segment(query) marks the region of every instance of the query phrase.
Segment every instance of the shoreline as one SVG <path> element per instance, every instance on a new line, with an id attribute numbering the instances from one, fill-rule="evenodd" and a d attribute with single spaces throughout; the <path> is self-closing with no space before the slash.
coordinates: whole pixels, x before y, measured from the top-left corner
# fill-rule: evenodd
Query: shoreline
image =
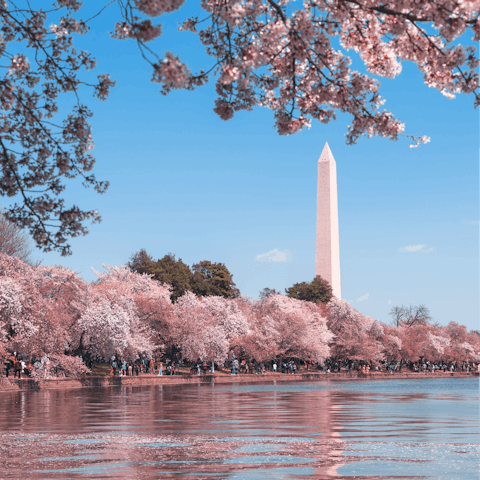
<path id="1" fill-rule="evenodd" d="M 246 374 L 230 375 L 222 373 L 203 375 L 182 374 L 171 376 L 158 376 L 154 374 L 143 374 L 139 376 L 87 376 L 83 378 L 57 378 L 45 380 L 38 382 L 32 379 L 11 379 L 11 385 L 0 384 L 0 392 L 35 391 L 45 389 L 86 388 L 99 387 L 128 386 L 161 385 L 212 384 L 246 383 L 314 381 L 337 380 L 372 380 L 395 379 L 420 379 L 447 378 L 451 377 L 460 378 L 479 377 L 479 372 L 445 372 L 429 373 L 409 372 L 392 374 L 380 372 L 366 374 L 358 373 L 323 373 L 305 372 L 294 374 L 269 373 L 264 375 Z"/>

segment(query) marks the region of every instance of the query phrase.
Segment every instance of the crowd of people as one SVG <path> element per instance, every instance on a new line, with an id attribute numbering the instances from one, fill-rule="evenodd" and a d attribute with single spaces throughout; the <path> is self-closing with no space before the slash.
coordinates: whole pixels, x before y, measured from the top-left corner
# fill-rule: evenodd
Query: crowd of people
<path id="1" fill-rule="evenodd" d="M 183 362 L 179 359 L 173 360 L 167 359 L 155 361 L 144 356 L 133 364 L 120 360 L 116 357 L 112 357 L 111 362 L 110 375 L 129 376 L 143 374 L 172 375 L 189 373 L 193 375 L 202 375 L 213 374 L 216 370 L 222 373 L 229 373 L 233 375 L 246 374 L 265 375 L 266 373 L 295 374 L 313 371 L 325 373 L 358 373 L 367 374 L 373 372 L 387 372 L 391 373 L 412 372 L 426 373 L 447 372 L 480 372 L 480 363 L 465 361 L 461 363 L 456 362 L 432 361 L 425 359 L 420 359 L 415 362 L 405 360 L 368 362 L 347 359 L 335 360 L 329 359 L 323 364 L 319 364 L 289 359 L 284 360 L 280 359 L 264 362 L 258 362 L 254 359 L 239 359 L 234 357 L 230 360 L 225 361 L 223 365 L 218 365 L 214 362 Z M 182 365 L 184 372 L 179 372 Z"/>
<path id="2" fill-rule="evenodd" d="M 328 359 L 322 364 L 311 362 L 304 362 L 293 359 L 277 359 L 272 361 L 258 362 L 254 359 L 235 358 L 225 361 L 223 365 L 217 365 L 214 361 L 209 362 L 198 360 L 194 362 L 182 361 L 179 357 L 174 359 L 159 357 L 155 359 L 145 355 L 133 362 L 129 362 L 115 355 L 110 358 L 109 376 L 137 376 L 142 374 L 161 375 L 176 375 L 189 373 L 193 375 L 201 375 L 214 374 L 216 370 L 233 375 L 245 374 L 264 375 L 268 372 L 293 375 L 303 372 L 314 371 L 324 373 L 357 373 L 368 374 L 374 372 L 389 372 L 390 374 L 406 372 L 431 373 L 444 372 L 462 372 L 467 373 L 480 372 L 480 363 L 465 361 L 461 362 L 431 361 L 427 359 L 420 359 L 415 362 L 405 360 L 391 361 L 386 360 L 374 362 L 345 359 L 336 360 Z M 43 371 L 49 361 L 47 356 L 36 358 L 34 355 L 30 356 L 14 352 L 5 361 L 5 372 L 7 379 L 13 372 L 13 378 L 20 378 L 30 377 L 33 371 Z M 90 360 L 84 362 L 83 357 L 78 358 L 92 368 L 95 364 Z M 61 372 L 57 372 L 58 376 L 63 376 Z"/>
<path id="3" fill-rule="evenodd" d="M 110 360 L 110 367 L 109 376 L 137 376 L 140 374 L 157 374 L 158 376 L 167 375 L 174 375 L 179 373 L 181 360 L 173 361 L 168 358 L 155 360 L 144 355 L 144 356 L 138 359 L 134 362 L 128 362 L 119 358 L 118 356 L 112 356 Z"/>
<path id="4" fill-rule="evenodd" d="M 467 373 L 475 371 L 480 371 L 480 363 L 465 361 L 460 363 L 456 361 L 431 361 L 427 359 L 420 359 L 414 362 L 405 360 L 391 361 L 386 360 L 377 362 L 367 362 L 345 359 L 335 361 L 328 359 L 321 368 L 325 373 L 355 372 L 368 373 L 371 371 L 382 371 L 391 373 L 410 372 L 421 372 L 425 373 L 446 372 L 457 372 L 461 371 Z"/>
<path id="5" fill-rule="evenodd" d="M 45 354 L 41 355 L 35 354 L 23 354 L 14 352 L 4 358 L 5 378 L 12 378 L 11 375 L 13 372 L 13 379 L 17 378 L 20 379 L 30 377 L 63 376 L 71 375 L 66 366 L 62 367 L 52 362 L 52 358 Z M 94 364 L 91 360 L 85 361 L 80 355 L 76 360 L 83 364 L 85 372 L 90 371 Z"/>

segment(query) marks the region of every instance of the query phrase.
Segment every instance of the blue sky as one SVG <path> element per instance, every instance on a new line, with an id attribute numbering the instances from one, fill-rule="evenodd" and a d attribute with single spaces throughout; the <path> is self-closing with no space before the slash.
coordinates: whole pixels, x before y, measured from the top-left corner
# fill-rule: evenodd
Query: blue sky
<path id="1" fill-rule="evenodd" d="M 388 312 L 393 305 L 425 303 L 435 319 L 444 325 L 452 320 L 478 329 L 479 151 L 478 139 L 479 119 L 471 96 L 448 100 L 435 90 L 427 88 L 413 65 L 404 63 L 402 73 L 394 80 L 383 80 L 382 92 L 388 108 L 406 124 L 406 133 L 431 136 L 431 142 L 416 149 L 409 148 L 409 140 L 361 139 L 356 146 L 346 146 L 344 135 L 350 118 L 340 115 L 338 121 L 325 126 L 315 121 L 310 130 L 288 137 L 279 137 L 273 126 L 273 114 L 265 108 L 239 114 L 226 123 L 213 113 L 215 93 L 212 83 L 194 92 L 177 91 L 166 97 L 159 94 L 157 85 L 150 82 L 151 70 L 141 58 L 134 43 L 114 41 L 108 37 L 118 13 L 113 6 L 92 24 L 92 34 L 81 42 L 99 60 L 95 75 L 108 71 L 118 84 L 106 103 L 84 97 L 95 114 L 92 121 L 97 163 L 95 170 L 97 177 L 112 182 L 107 193 L 100 196 L 73 181 L 66 195 L 67 203 L 76 203 L 85 208 L 98 208 L 103 218 L 102 224 L 92 226 L 89 236 L 72 240 L 73 255 L 64 259 L 55 253 L 36 254 L 46 264 L 59 263 L 76 269 L 87 281 L 96 278 L 90 268 L 101 269 L 101 264 L 120 265 L 142 247 L 157 259 L 171 251 L 190 265 L 204 259 L 227 264 L 241 293 L 255 298 L 265 286 L 282 291 L 296 282 L 312 280 L 315 270 L 316 162 L 327 140 L 337 162 L 342 293 L 361 312 L 389 323 Z M 183 10 L 164 19 L 164 35 L 153 45 L 161 53 L 171 49 L 194 67 L 208 60 L 193 34 L 176 32 L 176 25 L 187 15 Z M 280 253 L 272 256 L 278 261 L 255 261 L 256 257 L 277 249 Z"/>

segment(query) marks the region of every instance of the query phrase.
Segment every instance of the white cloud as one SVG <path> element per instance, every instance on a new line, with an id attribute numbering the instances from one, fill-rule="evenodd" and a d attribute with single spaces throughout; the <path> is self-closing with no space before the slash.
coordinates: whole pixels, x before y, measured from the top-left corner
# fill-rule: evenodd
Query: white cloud
<path id="1" fill-rule="evenodd" d="M 254 260 L 260 262 L 289 262 L 291 259 L 291 253 L 287 250 L 281 251 L 276 248 L 264 254 L 260 254 L 255 257 Z"/>
<path id="2" fill-rule="evenodd" d="M 360 302 L 368 299 L 369 297 L 369 293 L 366 293 L 366 294 L 362 296 L 357 299 L 357 302 Z"/>
<path id="3" fill-rule="evenodd" d="M 388 300 L 387 304 L 390 304 L 388 305 L 392 304 L 392 301 L 391 300 Z"/>
<path id="4" fill-rule="evenodd" d="M 427 245 L 423 244 L 421 245 L 415 245 L 403 247 L 399 248 L 398 251 L 403 252 L 412 252 L 419 251 L 425 247 Z"/>
<path id="5" fill-rule="evenodd" d="M 436 249 L 433 247 L 429 247 L 431 248 L 426 249 L 426 244 L 420 244 L 418 245 L 414 245 L 398 248 L 399 253 L 400 252 L 417 252 L 421 251 L 425 253 L 430 253 L 434 251 Z"/>

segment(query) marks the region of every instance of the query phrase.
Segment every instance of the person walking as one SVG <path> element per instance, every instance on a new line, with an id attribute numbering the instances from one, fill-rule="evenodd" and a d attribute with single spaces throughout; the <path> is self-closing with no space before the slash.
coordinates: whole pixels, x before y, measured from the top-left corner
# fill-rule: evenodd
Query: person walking
<path id="1" fill-rule="evenodd" d="M 277 371 L 277 364 L 275 361 L 273 364 L 273 371 L 276 375 Z"/>
<path id="2" fill-rule="evenodd" d="M 160 360 L 159 365 L 158 377 L 159 376 L 163 376 L 163 364 Z"/>

